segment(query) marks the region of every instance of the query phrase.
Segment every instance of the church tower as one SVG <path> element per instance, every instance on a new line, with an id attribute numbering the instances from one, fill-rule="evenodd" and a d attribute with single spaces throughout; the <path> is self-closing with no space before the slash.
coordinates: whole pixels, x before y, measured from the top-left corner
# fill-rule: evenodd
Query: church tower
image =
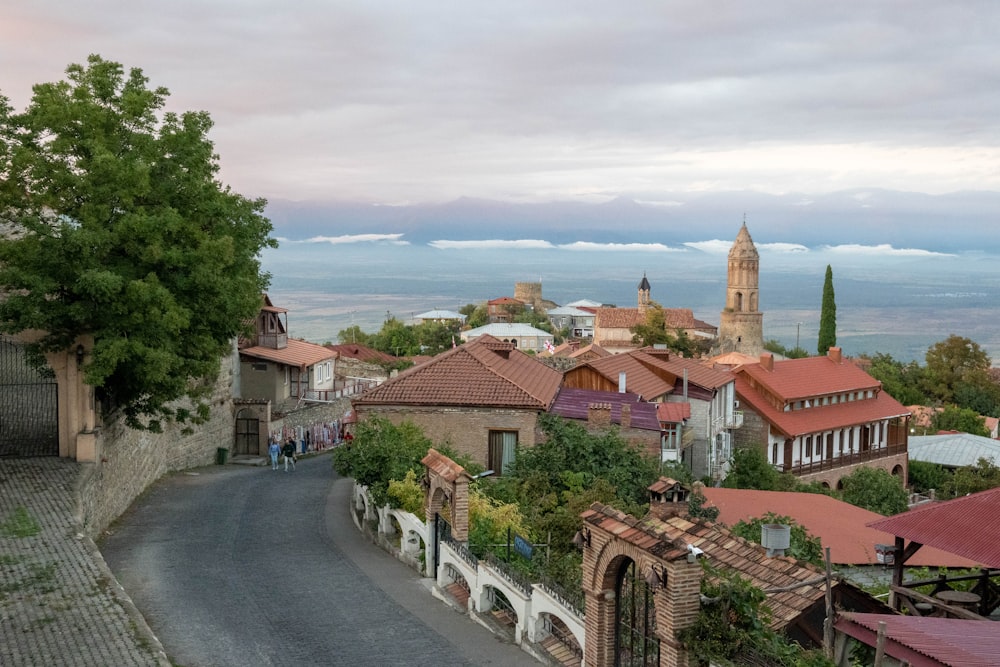
<path id="1" fill-rule="evenodd" d="M 728 255 L 728 264 L 726 305 L 721 314 L 717 346 L 718 353 L 738 352 L 751 356 L 758 357 L 763 351 L 763 314 L 759 309 L 759 255 L 744 222 Z"/>
<path id="2" fill-rule="evenodd" d="M 638 292 L 637 307 L 640 313 L 644 313 L 649 305 L 650 303 L 650 284 L 644 271 L 643 277 L 638 287 Z"/>

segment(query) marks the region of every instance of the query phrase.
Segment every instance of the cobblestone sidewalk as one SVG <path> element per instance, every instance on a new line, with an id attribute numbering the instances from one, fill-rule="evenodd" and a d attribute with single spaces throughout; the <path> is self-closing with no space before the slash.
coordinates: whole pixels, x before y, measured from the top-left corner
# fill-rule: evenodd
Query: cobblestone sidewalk
<path id="1" fill-rule="evenodd" d="M 0 664 L 6 667 L 39 666 L 51 667 L 142 666 L 170 667 L 160 644 L 108 568 L 93 541 L 78 531 L 74 489 L 82 464 L 58 458 L 37 458 L 0 461 Z"/>

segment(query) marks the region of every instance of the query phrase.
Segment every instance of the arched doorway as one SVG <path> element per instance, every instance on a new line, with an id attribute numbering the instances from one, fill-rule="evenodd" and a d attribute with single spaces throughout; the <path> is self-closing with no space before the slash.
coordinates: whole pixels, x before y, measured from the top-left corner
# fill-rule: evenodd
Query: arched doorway
<path id="1" fill-rule="evenodd" d="M 615 594 L 615 647 L 614 654 L 616 667 L 642 667 L 659 665 L 659 640 L 656 635 L 656 613 L 653 592 L 639 572 L 634 560 L 626 557 L 622 559 L 617 575 Z"/>
<path id="2" fill-rule="evenodd" d="M 0 338 L 0 456 L 32 457 L 59 456 L 58 389 L 55 373 L 47 366 L 39 368 L 29 362 L 24 345 L 6 338 Z"/>

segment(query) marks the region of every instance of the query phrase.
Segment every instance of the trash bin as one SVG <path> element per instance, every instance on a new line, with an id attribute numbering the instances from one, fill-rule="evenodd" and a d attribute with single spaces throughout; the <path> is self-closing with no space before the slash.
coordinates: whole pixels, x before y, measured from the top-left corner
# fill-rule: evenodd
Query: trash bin
<path id="1" fill-rule="evenodd" d="M 217 454 L 216 463 L 220 465 L 226 464 L 228 456 L 229 451 L 227 448 L 219 447 L 217 450 Z"/>

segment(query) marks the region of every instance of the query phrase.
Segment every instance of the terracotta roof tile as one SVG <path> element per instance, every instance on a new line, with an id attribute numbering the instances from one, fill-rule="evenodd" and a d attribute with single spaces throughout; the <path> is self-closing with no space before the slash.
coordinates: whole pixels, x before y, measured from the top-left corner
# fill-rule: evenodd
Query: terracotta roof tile
<path id="1" fill-rule="evenodd" d="M 472 479 L 465 469 L 448 457 L 445 456 L 433 448 L 430 448 L 427 455 L 421 461 L 422 464 L 439 475 L 448 482 L 454 482 L 463 476 Z"/>
<path id="2" fill-rule="evenodd" d="M 909 415 L 909 411 L 897 401 L 883 391 L 878 392 L 877 397 L 809 408 L 785 411 L 779 410 L 760 393 L 751 387 L 744 376 L 736 369 L 736 395 L 767 421 L 787 436 L 792 437 L 834 429 L 844 426 L 865 424 L 880 420 Z M 815 389 L 819 380 L 814 380 L 812 384 Z"/>
<path id="3" fill-rule="evenodd" d="M 338 353 L 341 358 L 357 359 L 362 361 L 373 362 L 384 362 L 391 363 L 399 360 L 391 355 L 390 355 L 363 345 L 352 343 L 346 344 L 330 344 L 323 346 Z"/>
<path id="4" fill-rule="evenodd" d="M 556 396 L 562 377 L 560 373 L 508 344 L 487 336 L 481 336 L 473 341 L 443 353 L 425 363 L 407 370 L 365 393 L 353 402 L 357 405 L 439 405 L 520 408 L 524 409 L 547 410 Z"/>
<path id="5" fill-rule="evenodd" d="M 240 350 L 240 355 L 260 359 L 271 361 L 298 368 L 305 368 L 320 362 L 337 358 L 337 353 L 328 349 L 324 346 L 296 339 L 288 338 L 286 348 L 277 349 L 261 346 L 248 347 Z"/>
<path id="6" fill-rule="evenodd" d="M 835 361 L 828 355 L 797 359 L 775 360 L 773 364 L 773 370 L 769 371 L 759 363 L 742 365 L 734 371 L 737 375 L 744 374 L 786 401 L 802 400 L 827 394 L 881 388 L 881 383 L 848 360 Z"/>

